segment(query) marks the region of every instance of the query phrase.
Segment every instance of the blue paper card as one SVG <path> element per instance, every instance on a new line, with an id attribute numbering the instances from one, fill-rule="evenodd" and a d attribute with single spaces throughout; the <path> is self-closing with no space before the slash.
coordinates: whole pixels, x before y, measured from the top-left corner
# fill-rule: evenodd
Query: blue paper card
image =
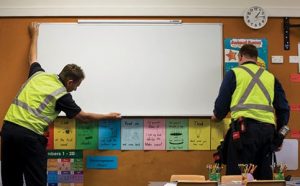
<path id="1" fill-rule="evenodd" d="M 143 127 L 144 129 L 143 123 L 143 119 L 131 119 L 127 118 L 129 119 L 122 119 L 121 126 L 121 149 L 124 150 L 142 150 L 143 148 L 144 137 L 143 136 Z"/>
<path id="2" fill-rule="evenodd" d="M 99 138 L 98 149 L 103 150 L 120 150 L 121 146 L 121 139 L 120 135 L 121 127 L 121 120 L 100 120 L 99 127 Z"/>
<path id="3" fill-rule="evenodd" d="M 57 171 L 48 171 L 47 180 L 48 183 L 57 183 L 58 181 L 58 176 Z"/>
<path id="4" fill-rule="evenodd" d="M 117 156 L 87 156 L 87 169 L 117 169 L 118 165 L 118 161 Z"/>

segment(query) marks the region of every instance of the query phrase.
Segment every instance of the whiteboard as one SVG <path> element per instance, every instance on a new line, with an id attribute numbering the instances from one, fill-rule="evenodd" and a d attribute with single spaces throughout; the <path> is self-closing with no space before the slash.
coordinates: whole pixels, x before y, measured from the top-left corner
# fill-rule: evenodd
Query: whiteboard
<path id="1" fill-rule="evenodd" d="M 287 165 L 287 170 L 297 170 L 298 168 L 298 140 L 296 139 L 284 139 L 282 146 L 282 148 L 280 151 L 276 152 L 276 156 L 277 162 L 278 164 L 282 163 Z"/>
<path id="2" fill-rule="evenodd" d="M 64 66 L 69 63 L 74 63 L 82 67 L 86 75 L 85 79 L 81 84 L 77 91 L 72 93 L 74 100 L 84 111 L 101 113 L 114 112 L 119 112 L 124 116 L 211 116 L 214 104 L 222 78 L 222 61 L 223 51 L 222 24 L 136 24 L 107 24 L 45 23 L 40 25 L 38 44 L 38 61 L 47 72 L 59 73 Z"/>

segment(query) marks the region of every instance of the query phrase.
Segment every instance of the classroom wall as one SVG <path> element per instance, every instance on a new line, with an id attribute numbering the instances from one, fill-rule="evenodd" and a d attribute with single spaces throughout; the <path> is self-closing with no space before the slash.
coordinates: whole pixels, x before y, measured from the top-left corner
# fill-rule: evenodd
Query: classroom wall
<path id="1" fill-rule="evenodd" d="M 269 16 L 274 17 L 282 17 L 286 16 L 291 17 L 300 17 L 300 5 L 298 0 L 289 0 L 288 2 L 280 0 L 251 0 L 246 1 L 234 0 L 228 0 L 224 1 L 216 0 L 154 0 L 91 0 L 88 1 L 84 0 L 61 0 L 57 1 L 49 0 L 25 0 L 21 1 L 17 0 L 0 0 L 0 16 L 82 16 L 242 16 L 247 8 L 254 5 L 264 7 Z"/>
<path id="2" fill-rule="evenodd" d="M 148 181 L 166 181 L 170 179 L 171 174 L 204 174 L 207 178 L 206 163 L 212 163 L 212 155 L 214 151 L 109 151 L 85 150 L 83 155 L 106 155 L 110 156 L 117 155 L 119 163 L 118 170 L 84 170 L 84 183 L 88 186 L 112 186 L 116 185 L 129 186 L 138 186 L 147 185 Z M 269 70 L 277 76 L 285 90 L 289 103 L 300 103 L 299 93 L 300 91 L 300 83 L 291 83 L 289 79 L 289 74 L 298 72 L 298 64 L 292 64 L 288 63 L 288 57 L 298 55 L 297 45 L 300 39 L 300 28 L 292 28 L 290 32 L 291 49 L 287 51 L 283 50 L 283 18 L 270 18 L 266 26 L 259 30 L 253 30 L 244 25 L 242 17 L 218 17 L 214 18 L 200 17 L 152 17 L 149 19 L 181 19 L 185 22 L 212 23 L 223 23 L 223 34 L 224 38 L 266 38 L 269 44 L 268 51 L 270 63 L 270 56 L 275 55 L 280 55 L 284 56 L 284 64 L 273 64 L 269 63 Z M 73 22 L 77 21 L 78 17 L 60 18 L 0 18 L 0 80 L 0 98 L 0 119 L 2 123 L 5 114 L 11 102 L 21 85 L 26 80 L 28 73 L 28 65 L 27 60 L 29 45 L 28 24 L 33 21 L 42 22 Z M 291 112 L 290 127 L 295 130 L 300 130 L 300 116 L 299 112 Z M 300 169 L 293 171 L 287 173 L 296 176 L 300 176 Z M 292 18 L 290 22 L 296 24 L 300 24 L 300 18 Z M 126 18 L 130 19 L 130 17 L 121 17 Z M 147 17 L 142 18 L 147 20 Z"/>

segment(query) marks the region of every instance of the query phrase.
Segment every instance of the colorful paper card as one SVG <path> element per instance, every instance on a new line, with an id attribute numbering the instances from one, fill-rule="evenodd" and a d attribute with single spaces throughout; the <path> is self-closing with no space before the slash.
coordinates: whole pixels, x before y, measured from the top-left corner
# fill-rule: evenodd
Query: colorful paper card
<path id="1" fill-rule="evenodd" d="M 47 182 L 50 183 L 54 183 L 52 184 L 57 183 L 58 183 L 58 172 L 56 171 L 49 171 L 48 169 L 47 174 Z"/>
<path id="2" fill-rule="evenodd" d="M 71 163 L 70 158 L 61 158 L 63 159 L 58 159 L 58 170 L 61 171 L 71 171 Z"/>
<path id="3" fill-rule="evenodd" d="M 143 148 L 143 119 L 135 119 L 131 118 L 129 119 L 122 119 L 121 124 L 121 149 L 124 150 L 142 150 Z"/>
<path id="4" fill-rule="evenodd" d="M 51 123 L 50 125 L 49 123 L 47 135 L 46 136 L 48 140 L 47 146 L 47 150 L 51 150 L 54 149 L 54 123 Z"/>
<path id="5" fill-rule="evenodd" d="M 71 176 L 71 172 L 69 171 L 60 171 L 62 172 L 58 172 L 58 182 L 63 183 L 69 183 L 74 182 L 70 179 L 72 178 Z"/>
<path id="6" fill-rule="evenodd" d="M 298 130 L 292 129 L 291 132 L 291 138 L 293 138 L 300 139 L 300 130 Z"/>
<path id="7" fill-rule="evenodd" d="M 291 111 L 300 111 L 300 104 L 290 104 L 290 107 Z"/>
<path id="8" fill-rule="evenodd" d="M 76 121 L 76 149 L 97 149 L 98 147 L 98 130 L 99 126 L 98 122 L 80 123 L 82 122 Z"/>
<path id="9" fill-rule="evenodd" d="M 49 150 L 48 153 L 47 175 L 48 179 L 48 186 L 59 186 L 66 185 L 70 186 L 70 185 L 74 186 L 83 185 L 83 161 L 82 159 L 83 155 L 82 151 L 76 150 Z M 74 167 L 78 167 L 75 171 Z"/>
<path id="10" fill-rule="evenodd" d="M 222 121 L 225 127 L 224 128 L 224 133 L 223 135 L 224 137 L 230 127 L 231 122 L 231 118 L 224 118 Z"/>
<path id="11" fill-rule="evenodd" d="M 75 129 L 75 120 L 73 119 L 61 118 L 57 118 L 54 122 L 54 149 L 75 149 L 75 136 L 76 138 Z"/>
<path id="12" fill-rule="evenodd" d="M 258 51 L 258 58 L 257 62 L 258 64 L 266 69 L 268 69 L 268 51 L 267 40 L 265 39 L 251 39 L 231 38 L 226 38 L 224 41 L 225 52 L 224 53 L 225 64 L 224 67 L 225 72 L 229 71 L 232 68 L 238 66 L 238 57 L 239 49 L 245 44 L 252 44 L 256 46 Z"/>
<path id="13" fill-rule="evenodd" d="M 98 149 L 103 150 L 120 150 L 121 144 L 120 146 L 121 137 L 120 139 L 121 127 L 121 120 L 100 120 L 99 127 L 99 138 Z"/>
<path id="14" fill-rule="evenodd" d="M 224 139 L 224 131 L 225 125 L 223 120 L 219 122 L 210 121 L 212 122 L 210 122 L 211 126 L 211 150 L 216 150 L 219 145 L 220 145 L 220 141 Z"/>
<path id="15" fill-rule="evenodd" d="M 86 163 L 87 170 L 88 169 L 117 169 L 118 165 L 118 161 L 117 156 L 87 156 Z"/>
<path id="16" fill-rule="evenodd" d="M 148 119 L 144 119 L 144 150 L 165 150 L 165 120 L 163 119 L 150 118 Z"/>
<path id="17" fill-rule="evenodd" d="M 196 119 L 189 119 L 189 150 L 210 150 L 210 119 L 198 119 L 194 118 Z"/>
<path id="18" fill-rule="evenodd" d="M 73 171 L 75 172 L 71 175 L 72 177 L 73 183 L 83 183 L 84 179 L 83 181 L 83 171 Z"/>
<path id="19" fill-rule="evenodd" d="M 83 160 L 78 158 L 74 159 L 71 159 L 71 171 L 82 171 L 83 169 Z"/>
<path id="20" fill-rule="evenodd" d="M 57 159 L 53 159 L 49 158 L 51 159 L 47 159 L 47 170 L 50 171 L 58 171 L 58 163 Z"/>
<path id="21" fill-rule="evenodd" d="M 187 150 L 188 148 L 188 119 L 166 119 L 166 150 Z"/>
<path id="22" fill-rule="evenodd" d="M 295 73 L 291 73 L 293 74 L 290 74 L 290 81 L 293 82 L 300 82 L 300 74 Z"/>

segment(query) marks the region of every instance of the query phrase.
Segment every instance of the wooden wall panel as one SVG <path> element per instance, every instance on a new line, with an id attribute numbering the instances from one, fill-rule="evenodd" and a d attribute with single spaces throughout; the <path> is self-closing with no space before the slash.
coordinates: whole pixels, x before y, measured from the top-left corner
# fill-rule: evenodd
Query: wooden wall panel
<path id="1" fill-rule="evenodd" d="M 114 155 L 118 156 L 119 166 L 117 170 L 85 170 L 84 175 L 85 185 L 90 186 L 113 186 L 117 185 L 128 186 L 138 186 L 147 185 L 148 181 L 165 181 L 169 180 L 171 174 L 202 174 L 207 177 L 206 163 L 212 163 L 212 155 L 213 151 L 102 151 L 91 150 L 84 151 L 84 155 Z M 77 20 L 77 16 L 67 18 L 0 18 L 0 97 L 0 120 L 3 121 L 4 116 L 11 102 L 22 83 L 25 81 L 28 74 L 27 54 L 29 49 L 29 37 L 27 28 L 30 22 L 34 21 L 41 22 L 73 22 Z M 283 18 L 270 18 L 266 26 L 259 30 L 252 30 L 244 25 L 243 18 L 231 17 L 220 17 L 216 18 L 198 17 L 157 17 L 163 19 L 181 19 L 185 22 L 202 22 L 223 23 L 223 34 L 224 38 L 267 38 L 268 44 L 269 63 L 272 55 L 280 55 L 284 56 L 284 64 L 269 64 L 269 71 L 275 74 L 282 84 L 286 92 L 287 97 L 290 103 L 300 103 L 300 83 L 291 83 L 289 80 L 290 73 L 298 73 L 298 64 L 288 64 L 289 56 L 295 56 L 298 52 L 297 45 L 300 39 L 300 28 L 292 28 L 290 36 L 291 44 L 291 48 L 288 52 L 283 50 Z M 291 112 L 291 117 L 289 125 L 292 129 L 300 130 L 300 116 L 299 112 Z M 300 169 L 296 171 L 290 171 L 287 173 L 296 176 L 300 176 Z M 300 18 L 294 18 L 289 21 L 295 24 L 300 24 Z M 151 17 L 150 19 L 156 19 L 156 17 Z M 140 19 L 148 19 L 144 17 Z M 102 17 L 95 17 L 100 19 Z"/>

